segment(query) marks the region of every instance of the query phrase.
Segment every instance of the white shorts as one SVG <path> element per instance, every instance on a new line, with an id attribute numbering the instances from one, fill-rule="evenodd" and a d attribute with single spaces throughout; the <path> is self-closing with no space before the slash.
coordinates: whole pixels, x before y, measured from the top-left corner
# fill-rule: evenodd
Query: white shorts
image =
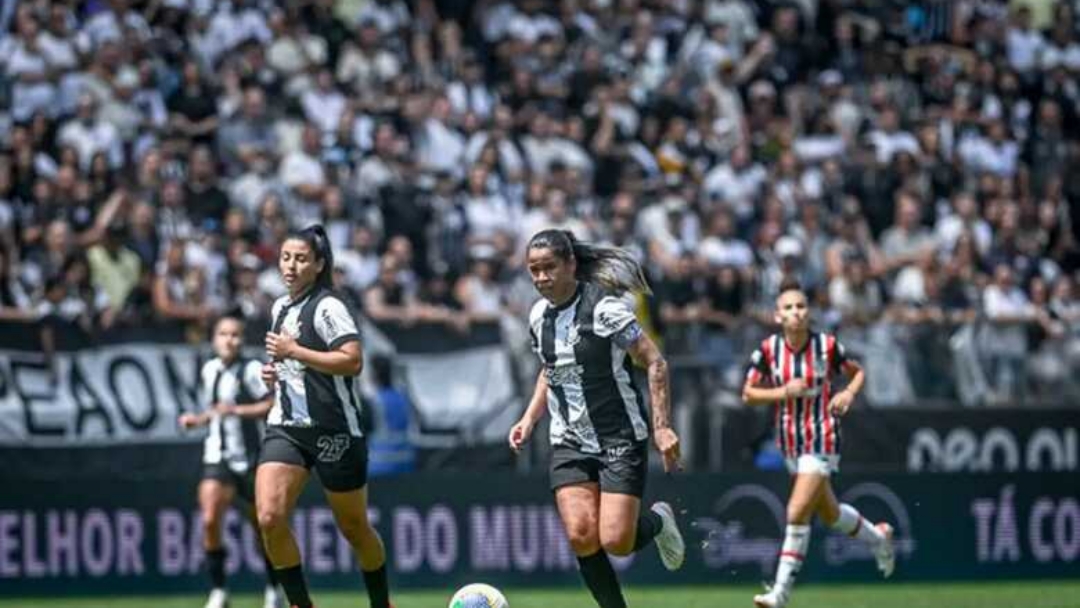
<path id="1" fill-rule="evenodd" d="M 823 454 L 803 454 L 795 458 L 786 458 L 785 463 L 788 470 L 791 474 L 815 474 L 824 476 L 828 476 L 839 471 L 840 455 L 838 454 L 827 455 Z"/>

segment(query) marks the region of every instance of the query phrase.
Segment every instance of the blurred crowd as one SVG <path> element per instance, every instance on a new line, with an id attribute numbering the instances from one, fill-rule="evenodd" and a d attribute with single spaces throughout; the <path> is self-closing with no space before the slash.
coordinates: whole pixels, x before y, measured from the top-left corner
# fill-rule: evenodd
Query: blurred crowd
<path id="1" fill-rule="evenodd" d="M 275 266 L 276 246 L 288 229 L 322 221 L 334 242 L 337 285 L 376 323 L 443 324 L 465 333 L 472 323 L 505 320 L 508 340 L 527 345 L 519 324 L 535 296 L 522 265 L 523 245 L 535 231 L 553 226 L 571 230 L 583 239 L 629 248 L 645 262 L 656 296 L 642 303 L 643 317 L 676 362 L 713 371 L 710 387 L 736 385 L 742 360 L 769 325 L 780 278 L 794 273 L 812 293 L 821 327 L 836 330 L 871 370 L 870 400 L 883 404 L 935 398 L 973 403 L 1068 394 L 1080 369 L 1080 301 L 1076 296 L 1080 186 L 1080 1 L 925 0 L 920 2 L 827 0 L 25 0 L 2 4 L 0 27 L 0 320 L 64 319 L 91 333 L 162 322 L 187 323 L 196 338 L 215 314 L 234 309 L 258 319 L 284 290 Z"/>

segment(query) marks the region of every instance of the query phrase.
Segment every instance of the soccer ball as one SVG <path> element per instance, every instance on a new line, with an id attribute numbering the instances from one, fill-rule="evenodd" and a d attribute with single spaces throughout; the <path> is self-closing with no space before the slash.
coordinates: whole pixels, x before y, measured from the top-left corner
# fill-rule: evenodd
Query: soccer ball
<path id="1" fill-rule="evenodd" d="M 509 604 L 502 593 L 492 586 L 481 583 L 474 583 L 461 588 L 453 596 L 450 601 L 449 608 L 509 608 Z"/>

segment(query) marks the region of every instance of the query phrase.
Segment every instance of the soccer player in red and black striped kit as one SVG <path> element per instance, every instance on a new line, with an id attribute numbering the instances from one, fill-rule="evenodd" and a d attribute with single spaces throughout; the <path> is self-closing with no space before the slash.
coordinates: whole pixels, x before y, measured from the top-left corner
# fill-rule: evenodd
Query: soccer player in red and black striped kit
<path id="1" fill-rule="evenodd" d="M 847 357 L 843 347 L 833 334 L 811 332 L 808 297 L 796 281 L 788 279 L 781 284 L 774 318 L 782 330 L 765 339 L 753 354 L 743 392 L 743 399 L 749 405 L 775 405 L 775 425 L 777 440 L 793 478 L 793 485 L 787 508 L 787 524 L 774 585 L 765 593 L 754 597 L 757 608 L 781 608 L 787 604 L 798 572 L 807 553 L 810 540 L 810 520 L 816 514 L 823 523 L 834 529 L 868 543 L 884 576 L 891 576 L 895 563 L 892 527 L 886 523 L 872 524 L 866 521 L 853 506 L 839 503 L 830 485 L 830 475 L 838 471 L 840 456 L 840 417 L 847 412 L 864 383 L 864 372 L 857 362 Z M 842 373 L 847 379 L 847 386 L 837 391 L 831 378 Z"/>

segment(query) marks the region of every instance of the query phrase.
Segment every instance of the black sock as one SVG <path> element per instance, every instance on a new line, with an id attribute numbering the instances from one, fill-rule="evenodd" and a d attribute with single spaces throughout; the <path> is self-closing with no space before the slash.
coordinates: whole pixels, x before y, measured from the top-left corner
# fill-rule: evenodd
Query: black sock
<path id="1" fill-rule="evenodd" d="M 224 588 L 225 584 L 225 550 L 221 547 L 220 549 L 212 550 L 206 552 L 206 558 L 208 571 L 213 588 L 218 589 Z"/>
<path id="2" fill-rule="evenodd" d="M 636 536 L 633 548 L 634 553 L 639 551 L 650 544 L 655 537 L 662 530 L 663 521 L 659 515 L 650 509 L 647 509 L 638 516 Z"/>
<path id="3" fill-rule="evenodd" d="M 265 552 L 263 552 L 263 558 L 264 560 L 266 577 L 268 586 L 277 586 L 279 582 L 276 571 Z"/>
<path id="4" fill-rule="evenodd" d="M 299 564 L 295 566 L 276 570 L 276 575 L 282 586 L 288 599 L 290 604 L 296 608 L 312 608 L 312 604 L 303 574 L 302 565 Z"/>
<path id="5" fill-rule="evenodd" d="M 582 576 L 587 586 L 600 608 L 626 608 L 627 605 L 622 595 L 621 588 L 615 572 L 605 551 L 600 550 L 591 555 L 577 558 Z"/>
<path id="6" fill-rule="evenodd" d="M 376 570 L 362 572 L 369 598 L 371 608 L 389 608 L 388 585 L 387 573 L 385 564 Z"/>

